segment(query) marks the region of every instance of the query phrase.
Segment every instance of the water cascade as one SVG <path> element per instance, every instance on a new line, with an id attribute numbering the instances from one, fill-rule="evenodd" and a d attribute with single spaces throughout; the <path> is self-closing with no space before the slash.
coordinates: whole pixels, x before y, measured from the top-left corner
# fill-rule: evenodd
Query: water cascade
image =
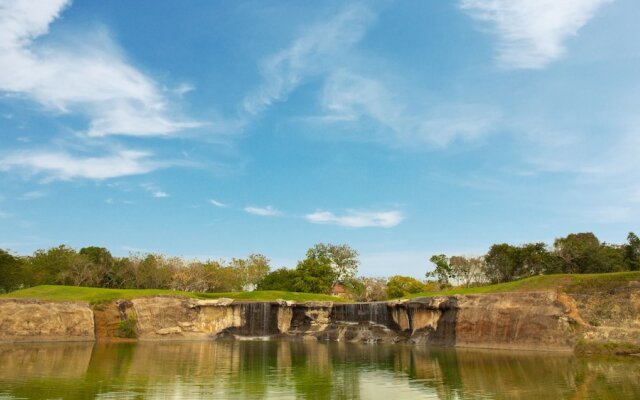
<path id="1" fill-rule="evenodd" d="M 390 314 L 388 306 L 385 302 L 375 302 L 369 303 L 334 304 L 331 313 L 331 320 L 339 322 L 366 323 L 370 323 L 379 325 L 388 326 L 392 320 Z"/>
<path id="2" fill-rule="evenodd" d="M 268 302 L 249 302 L 240 304 L 242 319 L 243 317 L 243 325 L 238 331 L 239 335 L 253 337 L 263 337 L 279 333 L 278 326 L 278 306 Z"/>

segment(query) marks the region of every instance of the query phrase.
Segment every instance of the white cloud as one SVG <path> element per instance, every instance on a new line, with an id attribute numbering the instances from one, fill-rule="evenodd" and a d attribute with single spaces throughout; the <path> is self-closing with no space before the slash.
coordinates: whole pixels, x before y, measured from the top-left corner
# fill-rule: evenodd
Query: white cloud
<path id="1" fill-rule="evenodd" d="M 562 56 L 565 51 L 564 42 L 571 36 L 575 36 L 578 32 L 594 15 L 599 7 L 613 0 L 460 0 L 460 8 L 476 19 L 490 24 L 493 30 L 499 37 L 500 41 L 498 55 L 499 62 L 508 67 L 518 68 L 539 69 Z"/>
<path id="2" fill-rule="evenodd" d="M 66 180 L 76 178 L 98 179 L 98 180 L 131 175 L 143 174 L 165 166 L 165 164 L 149 159 L 151 153 L 140 151 L 122 150 L 100 157 L 85 157 L 75 156 L 65 152 L 35 151 L 28 151 L 12 153 L 0 159 L 0 171 L 15 169 L 22 169 L 34 174 L 44 174 L 50 179 L 57 179 Z"/>
<path id="3" fill-rule="evenodd" d="M 159 187 L 152 183 L 144 183 L 140 185 L 142 189 L 150 193 L 152 197 L 157 198 L 163 198 L 170 197 L 169 193 L 162 190 Z"/>
<path id="4" fill-rule="evenodd" d="M 11 215 L 11 214 L 1 211 L 0 212 L 0 219 L 6 219 L 12 216 Z"/>
<path id="5" fill-rule="evenodd" d="M 21 200 L 31 200 L 41 198 L 46 196 L 47 195 L 45 192 L 39 191 L 32 191 L 24 193 L 18 198 Z"/>
<path id="6" fill-rule="evenodd" d="M 157 135 L 166 135 L 179 130 L 199 126 L 196 122 L 175 120 L 170 114 L 169 103 L 153 80 L 128 63 L 107 34 L 103 32 L 90 32 L 70 43 L 34 43 L 35 40 L 47 34 L 51 24 L 71 2 L 67 0 L 16 0 L 2 3 L 0 11 L 0 91 L 20 95 L 35 101 L 51 110 L 62 113 L 80 113 L 90 118 L 89 136 L 122 135 L 146 136 Z"/>
<path id="7" fill-rule="evenodd" d="M 255 115 L 267 108 L 274 102 L 282 100 L 308 77 L 326 72 L 338 60 L 354 45 L 360 41 L 367 29 L 374 19 L 373 13 L 367 8 L 361 5 L 351 5 L 330 20 L 315 25 L 311 27 L 288 47 L 264 59 L 261 65 L 261 72 L 263 76 L 263 83 L 255 93 L 245 98 L 243 105 L 244 111 L 251 115 Z"/>
<path id="8" fill-rule="evenodd" d="M 398 225 L 404 218 L 403 214 L 399 211 L 368 211 L 348 210 L 345 215 L 339 216 L 331 212 L 320 210 L 304 216 L 309 222 L 319 224 L 331 224 L 354 228 L 373 227 L 378 227 L 389 228 Z"/>
<path id="9" fill-rule="evenodd" d="M 244 211 L 251 214 L 261 216 L 275 216 L 280 215 L 280 212 L 272 207 L 273 206 L 262 207 L 248 206 L 244 208 Z"/>
<path id="10" fill-rule="evenodd" d="M 151 195 L 156 198 L 163 198 L 170 197 L 170 196 L 167 192 L 161 191 L 156 191 Z"/>
<path id="11" fill-rule="evenodd" d="M 216 207 L 220 208 L 224 208 L 228 206 L 227 205 L 214 199 L 209 199 L 209 203 Z"/>
<path id="12" fill-rule="evenodd" d="M 327 123 L 346 123 L 368 119 L 377 123 L 385 130 L 393 134 L 394 143 L 401 142 L 411 143 L 424 142 L 437 147 L 443 147 L 457 140 L 472 140 L 488 134 L 500 118 L 500 113 L 491 107 L 468 104 L 442 105 L 427 107 L 411 104 L 404 104 L 403 100 L 378 79 L 366 77 L 344 70 L 338 70 L 327 79 L 323 92 L 321 103 L 327 114 L 321 120 Z"/>

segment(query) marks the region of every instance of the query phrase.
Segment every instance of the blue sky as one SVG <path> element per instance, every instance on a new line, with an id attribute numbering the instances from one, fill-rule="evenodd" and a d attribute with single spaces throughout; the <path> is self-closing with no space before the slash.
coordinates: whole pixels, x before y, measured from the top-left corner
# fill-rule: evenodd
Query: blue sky
<path id="1" fill-rule="evenodd" d="M 640 3 L 632 0 L 502 0 L 326 2 L 273 1 L 193 2 L 124 1 L 4 0 L 0 2 L 0 247 L 22 254 L 64 243 L 76 247 L 103 245 L 119 256 L 135 250 L 201 258 L 232 258 L 259 252 L 271 257 L 273 266 L 293 266 L 317 242 L 347 243 L 361 252 L 361 274 L 379 276 L 402 274 L 423 277 L 431 253 L 482 255 L 492 243 L 550 242 L 571 232 L 592 231 L 603 240 L 621 244 L 629 231 L 638 231 L 640 195 L 640 48 L 637 44 Z"/>

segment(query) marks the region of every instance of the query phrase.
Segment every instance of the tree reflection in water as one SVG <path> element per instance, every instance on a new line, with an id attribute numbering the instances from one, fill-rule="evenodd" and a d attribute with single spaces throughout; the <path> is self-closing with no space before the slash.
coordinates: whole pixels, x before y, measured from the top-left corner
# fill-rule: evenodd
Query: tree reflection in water
<path id="1" fill-rule="evenodd" d="M 506 399 L 583 398 L 617 399 L 640 398 L 640 361 L 636 358 L 577 358 L 569 354 L 457 349 L 441 349 L 407 345 L 361 345 L 345 343 L 323 343 L 300 341 L 202 341 L 198 342 L 145 342 L 125 344 L 107 343 L 89 344 L 77 343 L 0 345 L 0 398 L 63 398 L 67 399 L 108 398 L 298 398 L 318 399 L 425 398 L 449 399 L 502 398 Z"/>

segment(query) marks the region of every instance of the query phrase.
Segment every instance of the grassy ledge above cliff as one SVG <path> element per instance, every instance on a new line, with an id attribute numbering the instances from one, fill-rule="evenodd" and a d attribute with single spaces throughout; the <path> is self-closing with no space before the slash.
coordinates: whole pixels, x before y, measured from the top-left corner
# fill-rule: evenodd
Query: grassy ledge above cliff
<path id="1" fill-rule="evenodd" d="M 640 282 L 640 271 L 629 272 L 594 274 L 569 274 L 541 275 L 510 282 L 484 286 L 465 288 L 459 287 L 448 290 L 431 292 L 423 292 L 409 295 L 403 298 L 430 297 L 448 295 L 484 294 L 495 293 L 536 291 L 551 290 L 572 293 L 586 293 L 611 290 L 617 287 L 624 286 L 633 281 Z"/>
<path id="2" fill-rule="evenodd" d="M 130 299 L 160 295 L 167 295 L 180 296 L 197 299 L 230 298 L 236 300 L 273 301 L 277 299 L 292 300 L 297 302 L 314 301 L 323 301 L 344 302 L 345 300 L 337 297 L 320 294 L 277 291 L 265 291 L 218 293 L 198 293 L 158 289 L 114 289 L 51 285 L 41 285 L 0 295 L 0 299 L 28 299 L 50 301 L 83 301 L 93 303 L 99 303 L 113 301 L 119 299 Z"/>

